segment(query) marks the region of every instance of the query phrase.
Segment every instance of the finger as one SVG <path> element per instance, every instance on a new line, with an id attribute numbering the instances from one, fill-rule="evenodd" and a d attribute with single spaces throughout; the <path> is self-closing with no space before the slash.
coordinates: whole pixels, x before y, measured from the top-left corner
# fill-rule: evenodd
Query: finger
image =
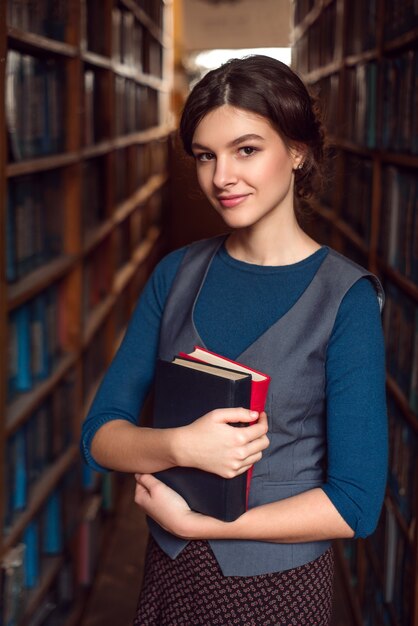
<path id="1" fill-rule="evenodd" d="M 248 471 L 254 464 L 255 460 L 254 462 L 248 463 L 248 462 L 242 467 L 238 470 L 236 472 L 235 476 L 241 475 Z"/>
<path id="2" fill-rule="evenodd" d="M 248 443 L 245 449 L 245 459 L 251 456 L 259 453 L 266 449 L 270 443 L 267 437 L 263 435 L 263 436 L 259 438 Z"/>
<path id="3" fill-rule="evenodd" d="M 140 480 L 142 476 L 143 475 L 139 473 L 135 473 L 134 476 L 135 480 L 137 484 L 140 484 Z"/>
<path id="4" fill-rule="evenodd" d="M 236 423 L 243 422 L 248 423 L 257 420 L 259 416 L 258 412 L 243 408 L 232 408 L 220 409 L 213 412 L 218 421 L 225 423 Z"/>
<path id="5" fill-rule="evenodd" d="M 267 417 L 265 413 L 261 413 L 259 420 L 255 423 L 250 425 L 246 430 L 247 433 L 250 437 L 250 441 L 264 436 L 268 431 L 268 424 Z"/>
<path id="6" fill-rule="evenodd" d="M 160 482 L 156 477 L 151 474 L 140 474 L 137 483 L 142 486 L 149 491 L 150 491 L 154 488 L 159 484 L 161 484 L 161 480 Z"/>

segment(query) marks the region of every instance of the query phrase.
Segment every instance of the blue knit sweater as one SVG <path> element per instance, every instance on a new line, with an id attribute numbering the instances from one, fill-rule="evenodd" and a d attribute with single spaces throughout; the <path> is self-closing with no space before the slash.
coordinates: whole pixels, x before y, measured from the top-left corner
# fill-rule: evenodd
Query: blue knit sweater
<path id="1" fill-rule="evenodd" d="M 379 308 L 374 285 L 366 278 L 362 278 L 351 287 L 341 303 L 327 350 L 326 374 L 328 466 L 326 482 L 322 488 L 358 538 L 372 533 L 379 517 L 385 489 L 387 465 L 387 420 L 385 394 L 385 371 L 384 344 Z M 268 328 L 292 307 L 309 284 L 329 251 L 328 247 L 324 246 L 303 261 L 285 266 L 258 266 L 235 260 L 221 247 L 211 265 L 196 304 L 194 319 L 199 335 L 209 349 L 234 360 Z M 135 424 L 153 379 L 158 347 L 160 324 L 165 302 L 177 271 L 187 248 L 182 248 L 170 254 L 161 261 L 150 278 L 135 309 L 124 339 L 104 378 L 83 425 L 82 448 L 86 462 L 94 469 L 104 471 L 91 456 L 90 448 L 94 435 L 103 424 L 112 419 L 125 419 Z"/>

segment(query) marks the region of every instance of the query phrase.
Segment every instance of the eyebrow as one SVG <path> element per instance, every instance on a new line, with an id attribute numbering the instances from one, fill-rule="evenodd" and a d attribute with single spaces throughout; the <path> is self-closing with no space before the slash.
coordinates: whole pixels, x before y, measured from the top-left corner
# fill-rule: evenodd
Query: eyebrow
<path id="1" fill-rule="evenodd" d="M 227 144 L 227 147 L 233 147 L 240 144 L 250 140 L 259 140 L 264 141 L 264 138 L 257 134 L 249 133 L 251 134 L 246 134 L 239 137 L 233 140 Z M 192 149 L 199 149 L 206 150 L 210 151 L 210 148 L 194 142 L 192 145 Z"/>

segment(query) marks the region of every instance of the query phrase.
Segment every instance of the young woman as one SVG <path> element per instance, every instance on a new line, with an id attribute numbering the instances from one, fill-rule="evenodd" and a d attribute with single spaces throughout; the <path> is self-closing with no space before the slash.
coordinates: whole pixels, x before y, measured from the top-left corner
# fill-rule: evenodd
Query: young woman
<path id="1" fill-rule="evenodd" d="M 232 61 L 207 74 L 194 88 L 185 105 L 180 130 L 185 150 L 195 159 L 199 185 L 228 228 L 229 235 L 198 242 L 172 253 L 161 261 L 144 289 L 123 342 L 104 379 L 84 425 L 82 447 L 90 466 L 135 473 L 137 482 L 135 500 L 147 513 L 151 532 L 144 580 L 135 625 L 150 626 L 330 624 L 333 576 L 332 538 L 366 537 L 376 526 L 384 496 L 387 456 L 384 351 L 380 314 L 384 294 L 376 277 L 327 246 L 322 246 L 304 232 L 297 217 L 296 200 L 311 194 L 323 162 L 324 140 L 314 103 L 300 79 L 285 64 L 261 55 Z M 271 375 L 266 412 L 255 416 L 246 409 L 222 409 L 197 417 L 191 426 L 161 430 L 137 426 L 137 416 L 152 383 L 156 357 L 170 359 L 180 351 L 190 352 L 197 344 Z M 183 499 L 153 476 L 156 471 L 175 466 L 195 467 L 230 478 L 253 467 L 248 512 L 229 524 L 191 511 Z M 258 421 L 244 429 L 233 428 L 232 422 L 254 421 Z"/>

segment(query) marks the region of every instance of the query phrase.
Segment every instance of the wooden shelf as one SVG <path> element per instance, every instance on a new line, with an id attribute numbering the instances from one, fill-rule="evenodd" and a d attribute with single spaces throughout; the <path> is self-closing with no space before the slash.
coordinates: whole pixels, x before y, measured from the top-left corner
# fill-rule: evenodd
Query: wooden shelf
<path id="1" fill-rule="evenodd" d="M 134 275 L 141 264 L 145 261 L 159 236 L 161 232 L 156 228 L 152 228 L 146 239 L 140 243 L 135 252 L 132 261 L 128 263 L 120 270 L 116 274 L 113 286 L 113 293 L 118 294 L 123 291 Z"/>
<path id="2" fill-rule="evenodd" d="M 388 218 L 390 207 L 387 196 L 394 189 L 392 201 L 396 201 L 395 190 L 402 206 L 403 184 L 411 195 L 415 189 L 412 182 L 418 169 L 418 154 L 413 153 L 415 146 L 409 139 L 408 127 L 403 125 L 402 98 L 414 97 L 413 71 L 406 61 L 408 52 L 417 55 L 418 27 L 411 19 L 408 32 L 388 40 L 386 34 L 391 28 L 386 11 L 394 9 L 395 4 L 380 0 L 373 5 L 375 13 L 369 11 L 369 4 L 356 0 L 336 0 L 332 11 L 324 13 L 330 3 L 317 0 L 311 10 L 294 29 L 293 40 L 296 44 L 295 68 L 325 101 L 325 108 L 333 114 L 329 124 L 332 130 L 328 138 L 330 146 L 335 150 L 335 186 L 328 192 L 334 206 L 325 207 L 317 203 L 312 208 L 320 218 L 318 229 L 325 223 L 324 237 L 329 244 L 345 254 L 352 254 L 354 260 L 365 259 L 364 264 L 400 291 L 402 295 L 392 309 L 388 306 L 382 315 L 398 315 L 399 344 L 414 337 L 418 308 L 418 285 L 385 262 L 389 255 L 381 254 L 382 241 L 387 231 L 395 227 L 394 219 L 402 219 L 402 208 Z M 358 576 L 356 589 L 351 586 L 348 565 L 341 547 L 341 542 L 337 542 L 337 559 L 343 572 L 356 626 L 362 625 L 366 618 L 362 615 L 364 598 L 378 602 L 384 592 L 384 576 L 367 539 L 353 545 L 355 566 Z M 409 525 L 403 516 L 394 494 L 388 485 L 385 505 L 393 511 L 402 536 L 407 539 L 406 544 L 413 567 L 411 574 L 411 605 L 406 608 L 408 626 L 418 626 L 418 534 L 416 524 L 418 516 L 418 497 L 408 502 L 412 521 Z M 387 389 L 394 408 L 392 417 L 401 429 L 403 418 L 411 437 L 418 437 L 418 418 L 392 374 L 387 373 Z M 361 207 L 370 217 L 370 231 L 367 242 L 351 226 L 349 216 L 350 203 L 347 199 L 351 185 L 361 185 L 357 199 L 362 193 L 369 206 Z M 400 251 L 412 245 L 412 229 L 401 222 L 396 242 L 392 236 L 390 245 Z M 396 59 L 396 81 L 404 67 L 407 77 L 410 69 L 411 80 L 392 84 L 393 100 L 388 104 L 385 82 L 393 79 L 386 76 Z M 398 594 L 393 603 L 385 606 L 390 616 L 391 626 L 400 626 L 399 605 L 406 600 Z M 368 594 L 366 572 L 370 565 L 376 577 L 376 589 Z M 402 0 L 396 4 L 396 20 L 406 20 L 407 2 Z M 383 149 L 378 145 L 382 137 L 387 139 L 387 145 L 406 145 L 405 150 Z M 385 179 L 388 166 L 395 172 L 398 168 L 402 175 L 393 182 Z M 383 537 L 381 546 L 382 554 L 386 551 L 386 529 L 379 528 Z M 384 326 L 386 332 L 392 333 L 391 320 Z M 335 31 L 330 32 L 330 19 L 334 19 Z M 404 312 L 403 298 L 411 300 Z M 366 166 L 356 171 L 356 161 Z M 353 224 L 358 208 L 353 205 Z M 399 31 L 402 24 L 397 22 L 394 26 Z M 390 125 L 383 113 L 391 116 Z M 412 456 L 413 447 L 404 454 Z M 395 108 L 388 112 L 384 105 Z M 299 8 L 303 9 L 309 4 L 303 3 Z M 359 137 L 357 142 L 347 138 Z M 418 460 L 415 472 L 418 477 Z M 396 443 L 389 440 L 390 447 Z M 396 442 L 400 446 L 409 444 Z M 397 89 L 402 97 L 398 99 Z"/>
<path id="3" fill-rule="evenodd" d="M 32 160 L 26 160 L 19 162 L 11 163 L 6 166 L 6 175 L 9 177 L 19 176 L 27 174 L 31 174 L 68 166 L 78 162 L 79 156 L 77 153 L 71 152 L 69 153 L 59 154 L 40 157 Z"/>
<path id="4" fill-rule="evenodd" d="M 406 47 L 410 47 L 412 44 L 416 44 L 418 41 L 418 27 L 416 27 L 404 34 L 397 37 L 392 40 L 384 42 L 383 47 L 384 52 L 391 53 L 399 51 Z"/>
<path id="5" fill-rule="evenodd" d="M 407 400 L 402 392 L 396 382 L 388 372 L 386 379 L 387 388 L 395 399 L 405 418 L 411 428 L 418 434 L 418 421 L 412 410 L 409 405 Z"/>
<path id="6" fill-rule="evenodd" d="M 373 149 L 360 145 L 345 139 L 340 138 L 330 135 L 329 140 L 331 146 L 343 150 L 372 159 L 378 159 L 383 163 L 397 165 L 416 169 L 418 166 L 418 155 L 387 151 L 385 150 Z"/>
<path id="7" fill-rule="evenodd" d="M 344 60 L 344 66 L 347 67 L 355 66 L 359 64 L 365 63 L 376 60 L 379 55 L 378 49 L 371 49 L 373 50 L 368 50 L 355 54 L 347 56 Z"/>
<path id="8" fill-rule="evenodd" d="M 20 306 L 29 299 L 34 297 L 43 290 L 70 272 L 74 267 L 77 261 L 77 257 L 73 256 L 63 256 L 53 260 L 35 270 L 14 284 L 10 286 L 8 294 L 8 307 L 9 311 Z"/>
<path id="9" fill-rule="evenodd" d="M 340 71 L 343 65 L 340 61 L 334 61 L 324 66 L 316 69 L 303 74 L 303 78 L 304 82 L 308 84 L 312 84 L 317 82 L 323 78 L 327 77 Z"/>
<path id="10" fill-rule="evenodd" d="M 414 541 L 413 535 L 415 530 L 415 520 L 413 520 L 409 527 L 404 518 L 400 512 L 394 494 L 393 495 L 389 486 L 385 497 L 385 501 L 388 507 L 394 514 L 396 518 L 397 522 L 409 545 L 411 549 L 413 549 Z"/>
<path id="11" fill-rule="evenodd" d="M 76 360 L 76 356 L 72 354 L 67 354 L 62 357 L 55 366 L 51 375 L 44 381 L 38 384 L 31 390 L 27 392 L 19 394 L 8 406 L 6 415 L 5 428 L 6 436 L 10 436 L 15 431 L 23 424 L 30 415 L 41 403 L 75 364 Z"/>
<path id="12" fill-rule="evenodd" d="M 84 328 L 82 344 L 84 349 L 89 345 L 92 339 L 108 316 L 114 304 L 114 296 L 110 293 L 104 300 L 93 309 L 90 313 Z"/>
<path id="13" fill-rule="evenodd" d="M 114 214 L 87 235 L 83 248 L 83 255 L 89 254 L 92 250 L 103 242 L 113 230 L 114 227 L 122 222 L 140 205 L 144 203 L 159 189 L 168 181 L 168 175 L 163 173 L 152 176 L 145 184 L 137 189 L 129 198 L 118 205 L 115 209 Z"/>
<path id="14" fill-rule="evenodd" d="M 63 556 L 49 557 L 47 562 L 44 565 L 44 571 L 42 572 L 41 581 L 38 587 L 36 587 L 33 591 L 29 593 L 25 606 L 25 613 L 17 626 L 26 626 L 29 622 L 32 614 L 37 608 L 46 595 L 49 589 L 57 577 L 64 562 Z"/>
<path id="15" fill-rule="evenodd" d="M 7 31 L 9 42 L 9 44 L 18 49 L 21 49 L 27 52 L 39 52 L 73 58 L 77 55 L 78 51 L 76 47 L 69 44 L 33 33 L 31 33 L 14 28 L 9 27 Z"/>
<path id="16" fill-rule="evenodd" d="M 56 461 L 33 488 L 29 500 L 27 508 L 21 514 L 13 524 L 9 532 L 5 537 L 3 545 L 5 549 L 12 547 L 20 538 L 25 528 L 42 506 L 54 488 L 69 469 L 79 457 L 79 449 L 77 445 L 73 445 Z"/>
<path id="17" fill-rule="evenodd" d="M 152 20 L 145 11 L 138 6 L 133 0 L 121 0 L 122 5 L 132 13 L 135 15 L 136 19 L 141 22 L 154 37 L 156 39 L 164 46 L 171 44 L 170 39 L 166 38 L 161 30 Z"/>
<path id="18" fill-rule="evenodd" d="M 323 218 L 329 222 L 343 235 L 364 254 L 367 256 L 368 252 L 368 247 L 361 237 L 356 233 L 354 229 L 341 218 L 337 216 L 333 210 L 327 207 L 322 206 L 316 202 L 313 206 L 314 211 Z"/>
<path id="19" fill-rule="evenodd" d="M 19 11 L 8 13 L 13 26 L 6 24 L 7 2 L 0 2 L 0 57 L 6 60 L 8 49 L 14 51 L 9 65 L 0 64 L 0 81 L 3 87 L 0 108 L 0 125 L 22 144 L 22 154 L 32 154 L 61 146 L 58 152 L 7 163 L 7 133 L 0 144 L 0 238 L 7 243 L 0 258 L 0 335 L 4 349 L 0 361 L 0 457 L 8 464 L 8 481 L 0 483 L 0 518 L 12 521 L 0 539 L 0 559 L 19 542 L 29 541 L 25 531 L 33 521 L 42 525 L 46 516 L 57 515 L 53 493 L 65 508 L 73 506 L 71 537 L 62 554 L 48 560 L 38 551 L 42 563 L 40 581 L 27 596 L 23 617 L 17 626 L 28 626 L 44 607 L 63 567 L 75 573 L 73 601 L 62 621 L 64 626 L 78 626 L 89 592 L 78 574 L 79 522 L 88 497 L 77 437 L 106 367 L 110 363 L 121 337 L 119 329 L 136 303 L 139 290 L 162 251 L 161 227 L 149 199 L 165 210 L 169 137 L 173 130 L 169 106 L 173 72 L 172 64 L 172 35 L 158 27 L 133 0 L 87 3 L 83 0 L 66 0 L 57 4 L 57 12 L 40 15 L 46 3 L 40 3 L 35 16 L 28 16 L 29 3 L 19 3 Z M 156 60 L 163 59 L 161 77 L 117 61 L 119 37 L 114 42 L 114 7 L 134 16 L 142 25 L 144 59 L 153 61 L 143 66 L 159 73 Z M 48 377 L 7 400 L 8 381 L 24 375 L 27 385 L 48 367 L 46 356 L 62 349 Z M 47 259 L 61 242 L 63 253 L 10 284 L 4 277 L 15 276 L 31 251 L 36 250 L 37 259 Z M 27 475 L 26 483 L 32 480 L 34 456 L 47 468 L 30 488 L 26 510 L 19 510 L 18 477 Z M 63 422 L 74 440 L 49 466 L 48 441 L 38 446 L 41 437 L 53 437 L 55 452 L 62 443 L 59 427 Z M 97 535 L 103 536 L 112 517 L 105 512 L 98 512 Z M 107 292 L 107 296 L 86 316 L 86 303 L 95 301 L 97 293 Z M 125 125 L 125 110 L 136 98 L 140 107 Z M 169 12 L 173 9 L 161 0 L 153 0 L 151 8 Z M 47 37 L 22 30 L 27 23 Z M 65 41 L 54 40 L 51 35 L 65 33 Z M 42 296 L 51 286 L 55 297 Z M 31 222 L 25 229 L 22 224 L 29 214 Z M 120 27 L 130 27 L 133 17 Z M 163 19 L 164 29 L 173 22 Z M 125 134 L 124 130 L 145 127 Z M 148 55 L 146 45 L 154 46 Z M 102 488 L 99 478 L 95 490 Z M 9 184 L 13 193 L 7 196 Z"/>
<path id="20" fill-rule="evenodd" d="M 112 219 L 115 225 L 125 220 L 137 206 L 145 202 L 159 189 L 167 182 L 168 178 L 167 174 L 163 173 L 163 174 L 154 175 L 128 199 L 120 204 L 116 209 Z"/>
<path id="21" fill-rule="evenodd" d="M 387 265 L 387 264 L 380 260 L 379 264 L 385 274 L 414 300 L 418 303 L 418 286 L 408 279 L 395 269 Z"/>

